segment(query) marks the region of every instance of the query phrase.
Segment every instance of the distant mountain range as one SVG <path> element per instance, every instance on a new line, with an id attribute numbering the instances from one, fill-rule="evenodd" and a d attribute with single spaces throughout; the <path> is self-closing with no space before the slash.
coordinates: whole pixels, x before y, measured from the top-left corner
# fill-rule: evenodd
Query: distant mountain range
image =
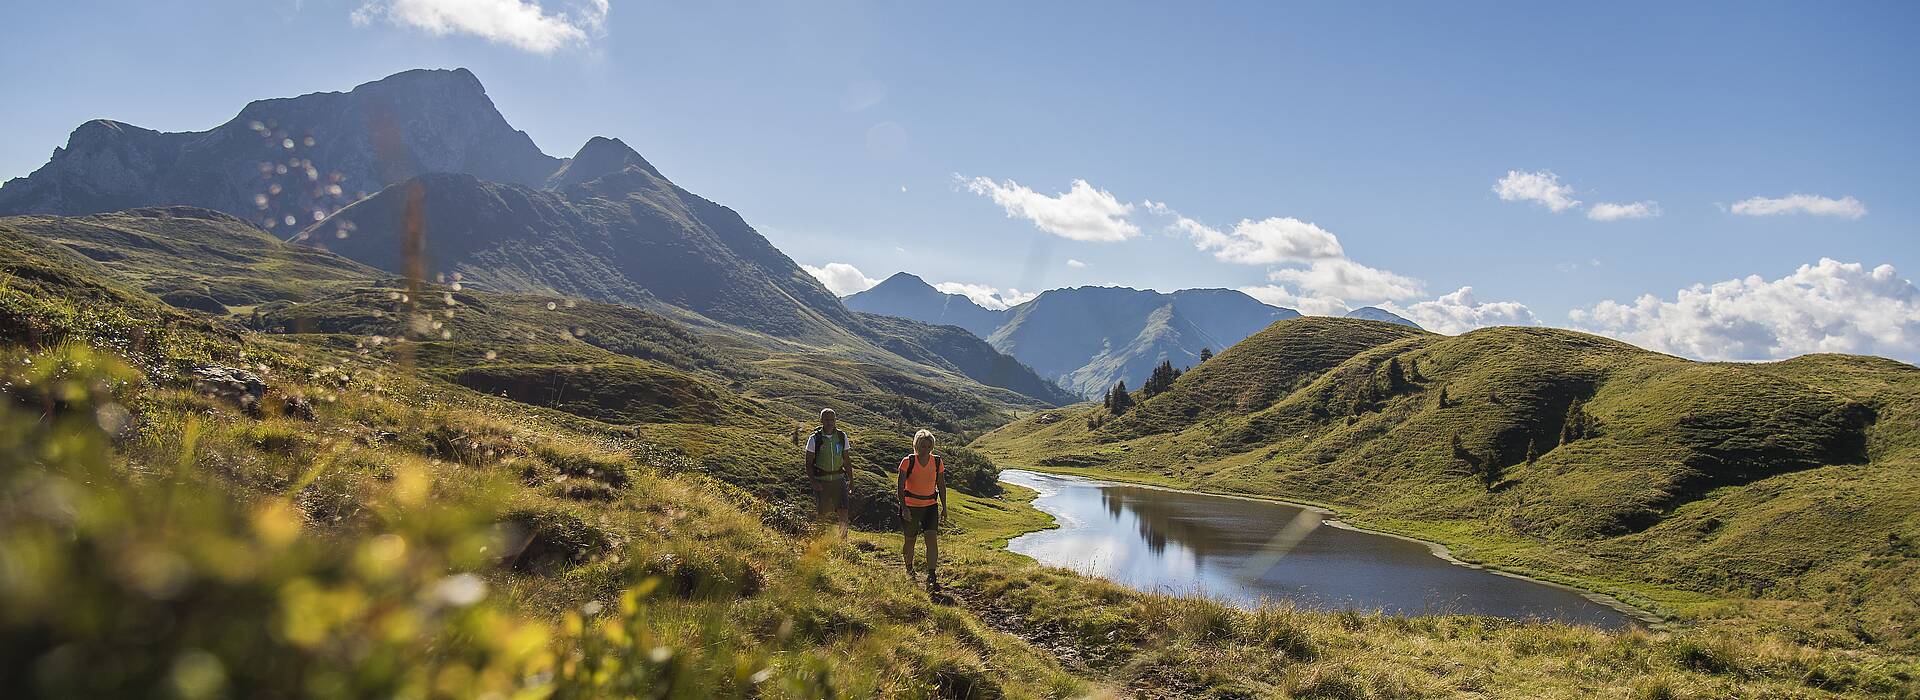
<path id="1" fill-rule="evenodd" d="M 1408 326 L 1416 328 L 1421 328 L 1418 324 L 1401 316 L 1377 307 L 1370 306 L 1354 309 L 1345 314 L 1344 317 L 1358 319 L 1380 321 Z"/>
<path id="2" fill-rule="evenodd" d="M 206 218 L 180 205 L 224 212 L 280 238 L 319 247 L 372 269 L 496 293 L 555 295 L 648 308 L 697 329 L 782 352 L 794 344 L 912 372 L 961 375 L 1053 404 L 1072 397 L 984 343 L 937 329 L 863 320 L 730 209 L 680 188 L 617 138 L 594 137 L 568 160 L 546 155 L 501 116 L 472 72 L 457 70 L 410 70 L 342 92 L 252 102 L 233 119 L 206 132 L 162 133 L 103 119 L 81 125 L 43 168 L 0 185 L 0 215 L 87 215 L 145 207 L 175 222 L 152 226 L 131 220 L 143 239 L 182 249 L 148 232 L 195 231 L 178 223 Z M 170 279 L 158 274 L 152 288 L 198 309 L 211 312 L 260 300 L 208 276 Z M 98 237 L 110 233 L 105 220 L 83 229 L 54 220 L 22 226 L 27 231 L 85 231 L 69 242 L 120 256 Z M 218 260 L 222 251 L 188 251 Z"/>
<path id="3" fill-rule="evenodd" d="M 1114 287 L 1083 287 L 1048 291 L 1023 304 L 1004 310 L 989 310 L 960 295 L 942 293 L 917 276 L 902 272 L 871 288 L 843 299 L 849 309 L 951 325 L 967 329 L 1072 392 L 1084 397 L 1098 396 L 1121 379 L 1137 388 L 1162 360 L 1184 367 L 1199 363 L 1202 349 L 1222 350 L 1276 321 L 1301 316 L 1294 310 L 1266 305 L 1241 292 L 1224 289 L 1196 289 L 1165 293 Z"/>
<path id="4" fill-rule="evenodd" d="M 1007 319 L 1007 310 L 993 310 L 982 307 L 964 295 L 942 293 L 918 276 L 905 272 L 898 272 L 869 289 L 842 299 L 848 307 L 862 312 L 913 319 L 923 322 L 959 326 L 984 339 L 991 336 Z"/>
<path id="5" fill-rule="evenodd" d="M 253 101 L 227 122 L 204 132 L 164 133 L 105 119 L 92 120 L 75 129 L 64 148 L 56 148 L 49 162 L 28 176 L 0 185 L 0 214 L 78 215 L 149 206 L 186 205 L 223 211 L 270 229 L 297 228 L 363 195 L 423 173 L 457 171 L 492 181 L 541 186 L 568 162 L 543 154 L 525 133 L 512 128 L 491 102 L 477 78 L 466 70 L 410 70 L 342 92 Z"/>

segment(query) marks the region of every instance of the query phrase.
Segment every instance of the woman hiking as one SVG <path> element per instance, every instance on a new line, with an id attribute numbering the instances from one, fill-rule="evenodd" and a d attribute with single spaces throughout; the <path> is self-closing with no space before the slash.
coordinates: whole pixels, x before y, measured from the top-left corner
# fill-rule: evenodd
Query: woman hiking
<path id="1" fill-rule="evenodd" d="M 938 526 L 944 520 L 946 501 L 946 483 L 942 457 L 933 453 L 936 438 L 932 432 L 922 429 L 915 434 L 913 444 L 914 452 L 902 459 L 899 469 L 898 483 L 902 501 L 903 531 L 904 535 L 903 554 L 906 570 L 910 580 L 915 578 L 914 551 L 916 537 L 924 533 L 927 553 L 927 586 L 930 591 L 940 590 L 937 574 L 938 554 Z"/>

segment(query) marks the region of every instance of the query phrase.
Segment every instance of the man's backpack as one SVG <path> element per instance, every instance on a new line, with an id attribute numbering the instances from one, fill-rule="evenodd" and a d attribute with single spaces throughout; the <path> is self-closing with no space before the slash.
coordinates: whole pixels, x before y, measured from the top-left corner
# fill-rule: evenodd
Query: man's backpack
<path id="1" fill-rule="evenodd" d="M 809 457 L 806 465 L 809 477 L 818 477 L 823 474 L 816 469 L 816 464 L 819 454 L 819 448 L 826 446 L 826 440 L 821 439 L 825 434 L 822 429 L 816 428 L 811 435 L 808 444 L 814 445 L 816 449 L 808 453 Z M 843 459 L 847 448 L 847 438 L 844 431 L 836 431 L 830 437 L 837 442 L 837 448 Z M 843 460 L 842 469 L 850 467 Z"/>

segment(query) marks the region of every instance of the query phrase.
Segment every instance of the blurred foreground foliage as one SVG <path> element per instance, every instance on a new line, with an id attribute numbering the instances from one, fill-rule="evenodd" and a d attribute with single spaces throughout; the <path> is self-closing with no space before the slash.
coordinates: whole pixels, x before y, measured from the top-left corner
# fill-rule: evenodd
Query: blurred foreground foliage
<path id="1" fill-rule="evenodd" d="M 491 469 L 385 450 L 386 462 L 359 486 L 336 481 L 366 456 L 311 437 L 329 429 L 326 421 L 294 430 L 242 416 L 151 380 L 115 355 L 71 343 L 6 355 L 0 406 L 0 686 L 44 697 L 778 697 L 998 695 L 1000 686 L 972 652 L 926 634 L 939 614 L 922 598 L 903 591 L 846 603 L 866 581 L 826 543 L 798 551 L 713 493 L 559 440 L 517 448 L 578 478 L 649 493 L 604 509 L 657 515 L 652 535 L 561 507 L 525 488 L 526 461 L 512 459 Z M 309 467 L 254 492 L 231 488 L 250 450 Z M 1045 687 L 1073 687 L 1070 677 L 1022 656 Z M 459 444 L 478 451 L 486 428 L 466 420 Z M 336 526 L 326 522 L 343 498 L 354 502 Z"/>

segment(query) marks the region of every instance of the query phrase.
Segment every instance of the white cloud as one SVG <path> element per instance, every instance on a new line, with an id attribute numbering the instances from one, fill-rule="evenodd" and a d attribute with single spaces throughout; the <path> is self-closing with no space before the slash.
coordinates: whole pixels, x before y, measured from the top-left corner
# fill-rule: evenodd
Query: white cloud
<path id="1" fill-rule="evenodd" d="M 1089 264 L 1077 259 L 1068 259 L 1065 264 L 1069 267 L 1079 269 L 1088 267 Z"/>
<path id="2" fill-rule="evenodd" d="M 1239 264 L 1260 265 L 1316 261 L 1342 258 L 1344 252 L 1336 236 L 1312 223 L 1289 217 L 1272 217 L 1257 221 L 1244 218 L 1229 231 L 1222 231 L 1180 214 L 1166 205 L 1148 200 L 1144 205 L 1153 214 L 1175 217 L 1169 228 L 1191 237 L 1197 249 L 1211 252 L 1217 260 Z"/>
<path id="3" fill-rule="evenodd" d="M 1757 275 L 1679 290 L 1671 301 L 1646 294 L 1629 305 L 1608 300 L 1570 314 L 1576 326 L 1664 352 L 1709 360 L 1758 360 L 1783 358 L 1813 352 L 1834 352 L 1880 354 L 1910 362 L 1920 360 L 1920 291 L 1888 264 L 1873 268 L 1824 258 L 1815 264 L 1802 266 L 1786 277 L 1769 281 Z"/>
<path id="4" fill-rule="evenodd" d="M 1129 220 L 1134 205 L 1121 202 L 1109 192 L 1097 189 L 1084 180 L 1076 179 L 1071 183 L 1069 191 L 1052 196 L 1043 195 L 1012 180 L 996 182 L 986 177 L 969 178 L 956 174 L 955 180 L 968 191 L 988 197 L 1004 208 L 1008 216 L 1027 219 L 1042 231 L 1073 240 L 1101 242 L 1117 242 L 1138 236 L 1141 230 Z"/>
<path id="5" fill-rule="evenodd" d="M 1595 203 L 1589 208 L 1587 215 L 1589 219 L 1601 221 L 1612 221 L 1624 219 L 1652 218 L 1661 216 L 1663 212 L 1657 202 L 1651 201 L 1628 203 Z"/>
<path id="6" fill-rule="evenodd" d="M 1731 206 L 1731 212 L 1736 215 L 1759 216 L 1771 216 L 1797 213 L 1857 219 L 1867 215 L 1867 210 L 1863 203 L 1851 196 L 1847 196 L 1837 199 L 1821 196 L 1801 194 L 1792 194 L 1785 197 L 1776 198 L 1754 197 L 1735 203 Z"/>
<path id="7" fill-rule="evenodd" d="M 867 277 L 852 264 L 833 262 L 818 267 L 806 265 L 800 266 L 807 272 L 815 277 L 835 295 L 843 297 L 869 289 L 882 281 Z"/>
<path id="8" fill-rule="evenodd" d="M 991 310 L 1000 310 L 1021 304 L 1037 296 L 1039 292 L 1022 292 L 1017 289 L 1010 288 L 1004 291 L 988 285 L 953 282 L 943 282 L 932 285 L 940 292 L 965 296 L 976 304 Z"/>
<path id="9" fill-rule="evenodd" d="M 1456 334 L 1483 327 L 1502 325 L 1538 325 L 1538 320 L 1527 306 L 1518 302 L 1505 301 L 1480 303 L 1475 297 L 1472 287 L 1468 286 L 1434 300 L 1417 302 L 1405 307 L 1390 302 L 1378 305 L 1384 309 L 1413 321 L 1428 330 L 1448 334 Z"/>
<path id="10" fill-rule="evenodd" d="M 1274 281 L 1291 283 L 1312 296 L 1367 301 L 1378 301 L 1422 296 L 1425 292 L 1418 280 L 1342 258 L 1316 261 L 1306 268 L 1284 268 L 1271 271 L 1268 278 Z"/>
<path id="11" fill-rule="evenodd" d="M 356 26 L 367 26 L 379 18 L 397 26 L 421 30 L 435 36 L 466 34 L 536 53 L 550 53 L 561 48 L 583 44 L 603 32 L 609 9 L 609 0 L 588 0 L 572 3 L 567 10 L 549 12 L 536 0 L 367 0 L 349 15 Z"/>
<path id="12" fill-rule="evenodd" d="M 1579 205 L 1580 201 L 1573 198 L 1574 190 L 1570 185 L 1561 184 L 1557 175 L 1549 171 L 1527 172 L 1510 170 L 1508 174 L 1497 181 L 1492 189 L 1503 201 L 1531 201 L 1540 204 L 1557 213 Z"/>
<path id="13" fill-rule="evenodd" d="M 1266 304 L 1293 309 L 1307 315 L 1328 316 L 1336 316 L 1343 315 L 1352 308 L 1345 300 L 1333 297 L 1307 296 L 1296 295 L 1283 285 L 1242 286 L 1238 290 Z"/>

